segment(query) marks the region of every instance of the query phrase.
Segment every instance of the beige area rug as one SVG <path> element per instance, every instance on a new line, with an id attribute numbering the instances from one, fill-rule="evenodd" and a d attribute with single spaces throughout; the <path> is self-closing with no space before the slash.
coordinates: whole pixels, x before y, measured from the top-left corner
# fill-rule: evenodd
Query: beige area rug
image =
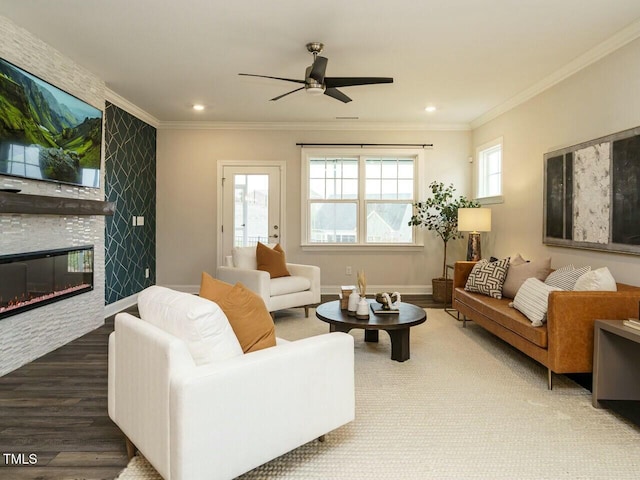
<path id="1" fill-rule="evenodd" d="M 554 390 L 547 391 L 545 369 L 471 322 L 466 329 L 441 310 L 428 309 L 428 322 L 411 329 L 411 359 L 403 363 L 391 361 L 389 336 L 381 331 L 379 344 L 365 344 L 362 330 L 351 331 L 355 338 L 356 400 L 356 421 L 326 435 L 326 443 L 311 442 L 244 475 L 241 479 L 510 479 L 640 479 L 640 429 L 608 411 L 593 409 L 589 392 L 563 376 L 554 377 Z M 291 340 L 327 332 L 329 327 L 311 314 L 309 320 L 293 314 L 276 318 L 277 335 Z M 143 458 L 134 458 L 118 479 L 160 479 Z"/>

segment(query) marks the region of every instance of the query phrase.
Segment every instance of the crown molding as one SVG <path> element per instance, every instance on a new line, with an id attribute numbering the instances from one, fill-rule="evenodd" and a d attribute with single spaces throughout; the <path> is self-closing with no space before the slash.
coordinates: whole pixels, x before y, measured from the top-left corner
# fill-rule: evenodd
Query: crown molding
<path id="1" fill-rule="evenodd" d="M 157 119 L 131 102 L 107 87 L 105 89 L 105 99 L 115 105 L 148 124 L 156 128 L 158 128 L 161 122 Z"/>
<path id="2" fill-rule="evenodd" d="M 508 100 L 473 120 L 470 124 L 471 129 L 475 129 L 527 101 L 606 56 L 634 40 L 640 37 L 640 21 L 636 21 L 608 39 L 593 48 L 542 80 Z"/>
<path id="3" fill-rule="evenodd" d="M 416 123 L 382 123 L 378 122 L 360 123 L 320 122 L 219 122 L 197 121 L 160 121 L 158 129 L 217 130 L 284 130 L 307 131 L 333 131 L 337 130 L 344 131 L 467 131 L 471 129 L 470 124 L 438 124 Z"/>

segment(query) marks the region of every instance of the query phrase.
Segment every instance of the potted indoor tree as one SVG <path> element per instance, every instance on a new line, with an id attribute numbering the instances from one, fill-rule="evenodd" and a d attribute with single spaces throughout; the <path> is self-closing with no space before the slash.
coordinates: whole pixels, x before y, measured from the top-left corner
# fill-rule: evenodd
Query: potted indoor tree
<path id="1" fill-rule="evenodd" d="M 432 195 L 426 200 L 414 203 L 414 213 L 409 222 L 409 226 L 416 226 L 425 228 L 433 232 L 443 240 L 444 251 L 441 277 L 432 279 L 433 295 L 434 301 L 441 303 L 450 302 L 452 291 L 452 279 L 446 279 L 447 247 L 449 240 L 461 238 L 462 234 L 457 229 L 459 208 L 471 208 L 480 207 L 478 203 L 463 196 L 454 197 L 455 189 L 452 184 L 446 187 L 443 183 L 434 181 L 429 186 Z"/>

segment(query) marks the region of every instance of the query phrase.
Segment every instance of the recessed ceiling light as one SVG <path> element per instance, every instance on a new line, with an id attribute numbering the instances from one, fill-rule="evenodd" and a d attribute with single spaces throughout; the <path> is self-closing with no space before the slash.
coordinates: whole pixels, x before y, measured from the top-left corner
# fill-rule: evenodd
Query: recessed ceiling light
<path id="1" fill-rule="evenodd" d="M 427 106 L 425 109 L 425 111 L 431 113 L 436 111 L 438 109 L 434 106 Z"/>
<path id="2" fill-rule="evenodd" d="M 203 111 L 205 109 L 204 105 L 199 104 L 195 104 L 194 106 L 193 104 L 193 109 L 197 111 Z"/>

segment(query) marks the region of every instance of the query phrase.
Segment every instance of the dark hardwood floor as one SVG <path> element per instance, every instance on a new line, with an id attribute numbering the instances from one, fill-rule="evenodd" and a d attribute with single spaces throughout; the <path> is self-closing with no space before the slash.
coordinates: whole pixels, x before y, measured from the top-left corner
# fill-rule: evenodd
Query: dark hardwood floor
<path id="1" fill-rule="evenodd" d="M 38 359 L 0 378 L 0 480 L 48 479 L 114 479 L 127 464 L 125 444 L 121 432 L 109 418 L 107 412 L 107 373 L 108 335 L 113 329 L 113 316 L 101 327 Z"/>

